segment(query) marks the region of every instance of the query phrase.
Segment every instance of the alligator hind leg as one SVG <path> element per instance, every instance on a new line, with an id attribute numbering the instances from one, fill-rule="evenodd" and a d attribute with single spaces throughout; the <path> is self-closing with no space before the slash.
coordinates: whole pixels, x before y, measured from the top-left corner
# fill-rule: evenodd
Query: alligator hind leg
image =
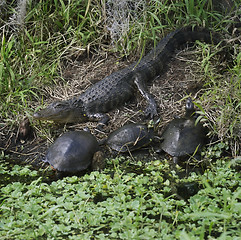
<path id="1" fill-rule="evenodd" d="M 134 82 L 136 85 L 139 91 L 146 100 L 147 100 L 148 104 L 148 105 L 145 110 L 145 116 L 148 117 L 153 118 L 156 114 L 157 116 L 157 108 L 156 103 L 154 98 L 147 90 L 147 88 L 145 82 L 142 77 L 138 74 L 135 77 Z"/>

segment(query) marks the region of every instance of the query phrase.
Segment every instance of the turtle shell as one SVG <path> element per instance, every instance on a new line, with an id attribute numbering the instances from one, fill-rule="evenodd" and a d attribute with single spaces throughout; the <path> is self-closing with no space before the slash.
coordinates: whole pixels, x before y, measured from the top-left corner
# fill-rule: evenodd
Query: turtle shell
<path id="1" fill-rule="evenodd" d="M 136 124 L 133 123 L 125 125 L 111 133 L 108 138 L 106 144 L 112 149 L 119 152 L 123 152 L 132 151 L 138 149 L 147 145 L 152 141 L 154 134 L 153 129 L 149 128 L 145 125 L 141 124 Z"/>
<path id="2" fill-rule="evenodd" d="M 206 140 L 206 130 L 201 123 L 199 123 L 195 124 L 195 119 L 193 118 L 177 118 L 173 120 L 167 125 L 167 126 L 162 135 L 162 139 L 163 141 L 161 144 L 161 148 L 166 152 L 172 156 L 176 157 L 183 156 L 190 154 L 193 154 L 196 150 L 201 149 L 201 147 L 205 144 Z"/>
<path id="3" fill-rule="evenodd" d="M 76 172 L 87 169 L 91 165 L 93 156 L 99 147 L 98 143 L 96 139 L 93 135 L 88 132 L 84 131 L 73 131 L 65 133 L 58 138 L 56 140 L 49 148 L 46 155 L 46 161 L 56 169 L 60 171 L 71 172 Z"/>

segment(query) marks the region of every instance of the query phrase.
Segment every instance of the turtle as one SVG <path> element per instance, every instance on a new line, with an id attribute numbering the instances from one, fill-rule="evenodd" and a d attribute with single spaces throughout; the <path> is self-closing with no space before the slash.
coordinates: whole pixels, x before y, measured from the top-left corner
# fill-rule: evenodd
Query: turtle
<path id="1" fill-rule="evenodd" d="M 51 145 L 47 151 L 46 156 L 44 161 L 47 162 L 55 168 L 58 172 L 67 172 L 74 173 L 79 172 L 85 170 L 94 163 L 94 170 L 99 168 L 98 166 L 103 167 L 103 160 L 97 159 L 96 161 L 95 156 L 99 150 L 99 145 L 97 139 L 91 133 L 84 131 L 71 131 L 66 133 L 65 133 L 55 140 L 55 142 Z"/>
<path id="2" fill-rule="evenodd" d="M 161 149 L 172 156 L 173 156 L 173 160 L 174 164 L 178 164 L 178 160 L 183 157 L 192 155 L 195 153 L 197 158 L 201 149 L 205 144 L 207 139 L 206 134 L 207 134 L 207 130 L 200 122 L 196 123 L 196 119 L 197 117 L 195 113 L 194 105 L 191 98 L 189 97 L 186 102 L 186 106 L 185 108 L 186 112 L 184 116 L 179 118 L 175 118 L 170 122 L 168 124 L 164 130 L 161 136 Z"/>
<path id="3" fill-rule="evenodd" d="M 154 133 L 153 128 L 149 128 L 147 125 L 136 123 L 131 123 L 125 125 L 114 131 L 109 135 L 106 141 L 106 145 L 110 147 L 113 150 L 118 152 L 122 152 L 122 153 L 136 150 L 149 144 L 150 144 L 153 139 L 154 135 Z"/>
<path id="4" fill-rule="evenodd" d="M 33 138 L 34 134 L 33 128 L 30 123 L 29 118 L 25 117 L 20 123 L 19 125 L 18 132 L 18 139 L 22 141 L 29 140 Z"/>

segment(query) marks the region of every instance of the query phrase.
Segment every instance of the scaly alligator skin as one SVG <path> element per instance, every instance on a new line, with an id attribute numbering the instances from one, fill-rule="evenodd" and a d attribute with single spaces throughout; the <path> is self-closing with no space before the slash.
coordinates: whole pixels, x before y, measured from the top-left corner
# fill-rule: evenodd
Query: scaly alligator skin
<path id="1" fill-rule="evenodd" d="M 106 113 L 122 105 L 133 97 L 134 94 L 137 88 L 143 96 L 149 102 L 145 111 L 145 115 L 152 117 L 157 114 L 156 104 L 154 98 L 146 89 L 146 83 L 159 75 L 175 50 L 179 47 L 188 42 L 193 42 L 197 40 L 204 41 L 208 43 L 218 43 L 218 38 L 209 31 L 204 29 L 196 29 L 194 30 L 190 27 L 185 27 L 172 32 L 162 39 L 155 48 L 139 61 L 135 62 L 129 66 L 106 77 L 90 87 L 83 93 L 76 97 L 65 101 L 55 102 L 51 104 L 44 109 L 39 111 L 34 114 L 34 119 L 45 120 L 50 120 L 63 123 L 67 123 L 93 121 L 98 121 L 105 124 L 108 120 Z"/>

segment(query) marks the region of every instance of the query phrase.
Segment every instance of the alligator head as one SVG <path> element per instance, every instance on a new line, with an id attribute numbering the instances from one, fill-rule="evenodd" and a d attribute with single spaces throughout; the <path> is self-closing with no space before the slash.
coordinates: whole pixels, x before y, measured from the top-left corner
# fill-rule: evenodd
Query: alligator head
<path id="1" fill-rule="evenodd" d="M 66 123 L 83 122 L 87 120 L 87 116 L 84 113 L 83 107 L 82 106 L 82 102 L 70 100 L 65 100 L 67 101 L 63 101 L 55 102 L 51 104 L 45 108 L 35 113 L 34 113 L 33 117 L 36 119 L 41 120 L 48 120 L 57 122 L 62 123 Z"/>

